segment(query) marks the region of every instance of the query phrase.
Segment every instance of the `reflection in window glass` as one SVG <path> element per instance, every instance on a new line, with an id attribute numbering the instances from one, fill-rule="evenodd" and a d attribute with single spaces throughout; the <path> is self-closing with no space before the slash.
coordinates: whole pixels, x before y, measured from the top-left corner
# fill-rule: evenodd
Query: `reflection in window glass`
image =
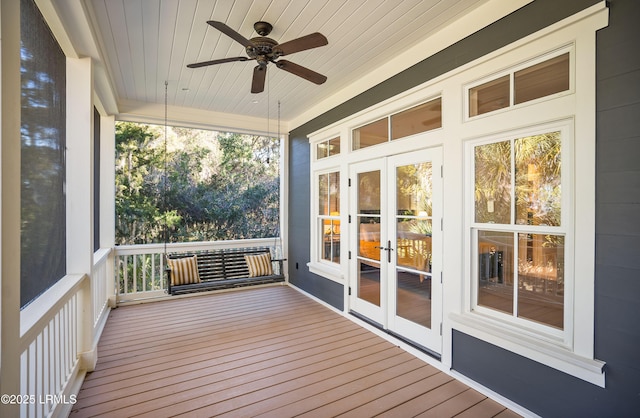
<path id="1" fill-rule="evenodd" d="M 419 105 L 407 110 L 391 116 L 391 139 L 394 140 L 415 134 L 439 128 L 442 126 L 442 114 L 441 97 L 426 103 Z"/>
<path id="2" fill-rule="evenodd" d="M 340 263 L 340 220 L 333 217 L 331 218 L 327 218 L 321 219 L 321 227 L 323 244 L 322 249 L 321 259 L 335 263 Z"/>
<path id="3" fill-rule="evenodd" d="M 340 154 L 340 137 L 337 137 L 330 140 L 321 142 L 317 144 L 316 149 L 316 158 L 319 159 L 325 158 L 331 156 Z"/>
<path id="4" fill-rule="evenodd" d="M 353 130 L 352 135 L 352 149 L 355 150 L 365 148 L 371 146 L 388 142 L 389 137 L 388 134 L 388 118 L 384 118 L 361 127 Z"/>
<path id="5" fill-rule="evenodd" d="M 422 163 L 400 166 L 396 168 L 397 215 L 431 216 L 432 212 L 432 165 L 430 161 Z"/>
<path id="6" fill-rule="evenodd" d="M 339 216 L 340 206 L 340 172 L 333 172 L 331 173 L 321 174 L 319 177 L 319 215 L 329 215 L 336 212 Z"/>
<path id="7" fill-rule="evenodd" d="M 357 289 L 358 298 L 369 302 L 377 306 L 380 306 L 380 295 L 381 291 L 380 278 L 380 263 L 365 261 L 363 262 L 358 262 L 358 284 Z"/>
<path id="8" fill-rule="evenodd" d="M 358 216 L 358 256 L 373 260 L 380 261 L 380 249 L 381 245 L 380 240 L 380 217 L 364 216 Z"/>
<path id="9" fill-rule="evenodd" d="M 319 199 L 318 224 L 318 228 L 320 239 L 320 250 L 319 259 L 335 263 L 340 263 L 340 172 L 332 172 L 319 175 L 318 180 Z"/>
<path id="10" fill-rule="evenodd" d="M 514 143 L 515 151 L 515 175 L 516 223 L 520 225 L 538 225 L 561 226 L 561 147 L 560 132 L 552 132 L 545 134 L 516 139 Z"/>
<path id="11" fill-rule="evenodd" d="M 563 330 L 564 306 L 564 237 L 556 235 L 528 234 L 520 233 L 518 237 L 518 316 L 558 328 Z"/>
<path id="12" fill-rule="evenodd" d="M 397 230 L 396 249 L 397 265 L 400 267 L 405 267 L 421 271 L 427 273 L 431 273 L 432 252 L 432 220 L 421 220 L 417 218 L 399 218 L 397 221 Z M 425 280 L 423 276 L 421 281 Z"/>
<path id="13" fill-rule="evenodd" d="M 511 223 L 511 185 L 512 181 L 511 168 L 511 141 L 504 141 L 476 146 L 474 150 L 475 164 L 475 221 L 479 223 L 490 223 L 507 224 Z"/>
<path id="14" fill-rule="evenodd" d="M 469 89 L 469 116 L 475 116 L 511 106 L 510 105 L 510 74 Z"/>
<path id="15" fill-rule="evenodd" d="M 569 52 L 522 70 L 514 73 L 514 92 L 515 96 L 514 103 L 517 104 L 532 100 L 560 92 L 568 90 L 570 85 L 569 56 Z"/>
<path id="16" fill-rule="evenodd" d="M 331 156 L 340 154 L 340 137 L 338 137 L 332 139 L 328 141 L 328 155 Z"/>
<path id="17" fill-rule="evenodd" d="M 478 231 L 478 292 L 477 301 L 478 305 L 507 313 L 513 314 L 514 293 L 513 289 L 514 267 L 513 269 L 514 234 L 510 232 L 484 231 Z"/>
<path id="18" fill-rule="evenodd" d="M 557 229 L 550 233 L 549 227 L 561 227 L 561 132 L 557 131 L 505 141 L 474 146 L 475 170 L 474 182 L 475 206 L 475 219 L 477 223 L 515 225 L 510 231 L 478 231 L 478 290 L 477 305 L 486 307 L 560 329 L 564 327 L 564 236 L 557 233 Z M 511 219 L 512 201 L 515 208 L 515 217 Z M 517 275 L 517 294 L 513 284 Z M 514 266 L 518 267 L 514 276 Z"/>

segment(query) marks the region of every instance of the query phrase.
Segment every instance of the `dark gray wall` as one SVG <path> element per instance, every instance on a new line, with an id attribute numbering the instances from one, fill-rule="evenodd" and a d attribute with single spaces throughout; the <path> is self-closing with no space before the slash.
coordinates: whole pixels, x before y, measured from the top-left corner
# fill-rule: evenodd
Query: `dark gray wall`
<path id="1" fill-rule="evenodd" d="M 611 0 L 610 5 L 610 25 L 598 33 L 597 58 L 596 275 L 596 301 L 595 346 L 596 358 L 607 362 L 607 387 L 603 389 L 459 332 L 453 333 L 453 368 L 544 417 L 609 417 L 640 416 L 640 55 L 640 0 Z M 536 0 L 531 4 L 337 107 L 291 132 L 290 173 L 290 227 L 289 236 L 291 282 L 337 307 L 342 307 L 342 286 L 309 273 L 306 264 L 309 260 L 309 133 L 466 63 L 599 2 L 595 0 Z"/>

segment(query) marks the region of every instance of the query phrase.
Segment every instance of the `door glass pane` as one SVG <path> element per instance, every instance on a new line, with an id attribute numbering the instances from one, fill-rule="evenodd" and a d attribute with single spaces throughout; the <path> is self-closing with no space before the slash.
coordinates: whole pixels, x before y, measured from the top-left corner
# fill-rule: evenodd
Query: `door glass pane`
<path id="1" fill-rule="evenodd" d="M 439 128 L 442 126 L 442 116 L 441 97 L 429 102 L 419 105 L 407 110 L 391 116 L 391 139 L 394 140 L 415 134 Z"/>
<path id="2" fill-rule="evenodd" d="M 431 269 L 431 257 L 432 253 L 431 240 L 432 220 L 424 220 L 403 218 L 398 220 L 397 225 L 397 241 L 396 245 L 397 265 L 430 273 Z"/>
<path id="3" fill-rule="evenodd" d="M 569 52 L 519 71 L 515 72 L 514 76 L 515 104 L 521 103 L 560 92 L 568 90 L 570 85 Z"/>
<path id="4" fill-rule="evenodd" d="M 396 173 L 397 215 L 420 216 L 432 216 L 432 164 L 428 162 L 397 167 Z"/>
<path id="5" fill-rule="evenodd" d="M 425 327 L 431 328 L 431 278 L 424 274 L 397 269 L 396 315 Z"/>
<path id="6" fill-rule="evenodd" d="M 469 116 L 471 117 L 507 107 L 510 105 L 510 76 L 506 75 L 473 88 L 469 89 Z"/>
<path id="7" fill-rule="evenodd" d="M 432 166 L 430 162 L 401 166 L 396 168 L 396 235 L 396 315 L 429 328 L 431 327 L 431 279 L 432 233 Z"/>
<path id="8" fill-rule="evenodd" d="M 358 237 L 358 297 L 380 307 L 380 267 L 381 211 L 381 170 L 358 173 L 358 211 L 357 215 Z"/>
<path id="9" fill-rule="evenodd" d="M 528 234 L 520 233 L 518 239 L 518 316 L 563 329 L 564 307 L 564 237 L 556 235 Z"/>
<path id="10" fill-rule="evenodd" d="M 380 267 L 379 263 L 366 261 L 358 261 L 358 298 L 369 302 L 380 307 Z"/>
<path id="11" fill-rule="evenodd" d="M 560 132 L 552 132 L 545 134 L 516 139 L 514 143 L 515 153 L 515 173 L 516 223 L 520 225 L 540 225 L 561 226 L 561 141 Z"/>
<path id="12" fill-rule="evenodd" d="M 483 306 L 508 313 L 513 314 L 513 307 L 514 295 L 513 286 L 514 268 L 513 264 L 514 256 L 514 234 L 509 232 L 478 231 L 478 289 L 477 304 Z"/>
<path id="13" fill-rule="evenodd" d="M 362 216 L 358 216 L 358 256 L 373 260 L 380 261 L 380 221 L 379 217 Z"/>
<path id="14" fill-rule="evenodd" d="M 381 203 L 380 190 L 380 170 L 361 173 L 358 174 L 358 214 L 380 214 Z"/>
<path id="15" fill-rule="evenodd" d="M 352 149 L 356 150 L 383 143 L 388 142 L 389 138 L 388 131 L 388 117 L 384 118 L 353 130 L 352 135 Z"/>
<path id="16" fill-rule="evenodd" d="M 511 218 L 511 144 L 510 140 L 476 146 L 474 150 L 475 166 L 475 222 L 482 223 L 488 223 L 511 224 Z"/>

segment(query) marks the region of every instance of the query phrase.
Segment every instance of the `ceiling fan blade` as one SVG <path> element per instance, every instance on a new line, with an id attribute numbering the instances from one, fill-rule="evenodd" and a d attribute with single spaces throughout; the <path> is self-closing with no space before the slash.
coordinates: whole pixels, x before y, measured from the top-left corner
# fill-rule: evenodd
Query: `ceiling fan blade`
<path id="1" fill-rule="evenodd" d="M 266 65 L 257 65 L 254 69 L 252 84 L 251 89 L 251 93 L 259 93 L 264 91 L 265 81 L 267 69 Z"/>
<path id="2" fill-rule="evenodd" d="M 210 20 L 207 23 L 233 39 L 239 43 L 246 47 L 255 47 L 255 45 L 249 40 L 244 37 L 236 31 L 228 26 L 224 23 L 218 21 L 214 21 Z"/>
<path id="3" fill-rule="evenodd" d="M 249 60 L 249 58 L 245 57 L 232 57 L 230 58 L 226 58 L 207 61 L 190 64 L 187 65 L 188 68 L 197 68 L 212 65 L 230 62 L 245 61 Z"/>
<path id="4" fill-rule="evenodd" d="M 323 46 L 328 44 L 328 40 L 325 36 L 321 34 L 316 32 L 287 42 L 281 44 L 274 48 L 275 52 L 276 50 L 280 56 L 288 55 L 294 53 L 318 47 Z"/>
<path id="5" fill-rule="evenodd" d="M 277 67 L 298 76 L 303 78 L 316 84 L 323 84 L 327 79 L 327 77 L 323 75 L 304 67 L 286 60 L 280 60 L 275 63 Z"/>

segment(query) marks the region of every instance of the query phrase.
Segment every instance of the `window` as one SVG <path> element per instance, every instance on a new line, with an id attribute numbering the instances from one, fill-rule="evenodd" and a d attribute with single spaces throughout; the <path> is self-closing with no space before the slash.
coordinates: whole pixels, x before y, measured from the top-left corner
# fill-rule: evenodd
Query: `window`
<path id="1" fill-rule="evenodd" d="M 389 135 L 388 128 L 388 118 L 386 117 L 358 128 L 354 129 L 352 135 L 352 149 L 355 150 L 362 149 L 371 146 L 388 142 Z"/>
<path id="2" fill-rule="evenodd" d="M 560 55 L 549 58 L 537 63 L 472 87 L 468 89 L 468 112 L 470 117 L 476 116 L 530 101 L 565 91 L 570 90 L 570 52 L 565 52 Z"/>
<path id="3" fill-rule="evenodd" d="M 319 246 L 320 251 L 319 260 L 340 264 L 340 172 L 321 173 L 318 177 L 318 189 L 319 197 L 318 201 L 319 205 L 317 221 L 320 241 Z"/>
<path id="4" fill-rule="evenodd" d="M 561 151 L 560 131 L 545 134 L 477 146 L 474 153 L 475 163 L 475 213 L 477 225 L 488 224 L 478 227 L 478 293 L 477 304 L 510 314 L 562 329 L 564 306 L 564 235 L 555 231 L 561 224 Z M 517 225 L 523 229 L 510 232 L 488 230 L 492 224 Z"/>
<path id="5" fill-rule="evenodd" d="M 562 218 L 568 211 L 563 196 L 572 193 L 567 183 L 563 186 L 566 154 L 563 150 L 568 134 L 560 129 L 536 134 L 474 144 L 472 148 L 473 174 L 473 210 L 472 237 L 475 247 L 473 254 L 475 298 L 472 302 L 473 308 L 510 321 L 527 321 L 520 324 L 537 330 L 544 326 L 552 335 L 565 329 L 566 305 L 565 294 L 567 267 L 571 262 L 570 255 L 565 251 L 566 243 L 571 240 L 571 225 Z"/>
<path id="6" fill-rule="evenodd" d="M 316 146 L 316 158 L 319 159 L 325 158 L 336 155 L 340 155 L 340 136 L 332 139 L 318 143 Z"/>
<path id="7" fill-rule="evenodd" d="M 431 101 L 414 107 L 391 116 L 391 139 L 394 140 L 415 134 L 439 128 L 442 126 L 442 99 L 438 98 Z"/>
<path id="8" fill-rule="evenodd" d="M 442 100 L 440 97 L 435 99 L 370 123 L 355 129 L 352 132 L 352 150 L 356 150 L 366 148 L 371 146 L 389 142 L 389 138 L 395 140 L 442 127 Z"/>
<path id="9" fill-rule="evenodd" d="M 52 34 L 34 2 L 30 0 L 22 0 L 21 8 L 21 191 L 21 307 L 25 306 L 63 277 L 66 273 L 65 137 L 66 133 L 66 58 Z"/>

